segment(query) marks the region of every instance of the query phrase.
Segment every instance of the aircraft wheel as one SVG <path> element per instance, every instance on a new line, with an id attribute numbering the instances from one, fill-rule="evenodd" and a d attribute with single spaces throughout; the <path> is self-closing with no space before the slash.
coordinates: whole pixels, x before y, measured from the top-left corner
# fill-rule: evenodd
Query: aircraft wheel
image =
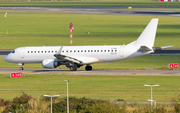
<path id="1" fill-rule="evenodd" d="M 77 67 L 75 65 L 73 68 L 74 70 L 72 71 L 76 71 L 77 69 Z"/>
<path id="2" fill-rule="evenodd" d="M 92 66 L 89 66 L 89 70 L 91 71 L 92 70 Z"/>
<path id="3" fill-rule="evenodd" d="M 24 70 L 24 68 L 22 67 L 18 68 L 21 70 Z"/>
<path id="4" fill-rule="evenodd" d="M 86 66 L 85 69 L 87 71 L 91 71 L 92 70 L 92 66 Z"/>
<path id="5" fill-rule="evenodd" d="M 71 65 L 70 70 L 70 71 L 74 71 L 74 69 Z"/>
<path id="6" fill-rule="evenodd" d="M 76 71 L 77 70 L 77 66 L 75 65 L 70 67 L 70 71 Z"/>

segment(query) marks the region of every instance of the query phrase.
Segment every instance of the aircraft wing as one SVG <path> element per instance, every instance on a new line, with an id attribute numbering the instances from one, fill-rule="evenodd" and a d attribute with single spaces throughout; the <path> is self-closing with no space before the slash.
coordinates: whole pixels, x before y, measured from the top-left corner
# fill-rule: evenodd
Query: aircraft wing
<path id="1" fill-rule="evenodd" d="M 63 46 L 61 46 L 60 50 L 55 54 L 54 55 L 57 59 L 61 60 L 65 61 L 63 60 L 68 61 L 79 64 L 89 64 L 97 62 L 98 62 L 100 61 L 96 58 L 92 57 L 88 57 L 80 56 L 82 57 L 78 56 L 73 56 L 65 55 L 61 54 L 61 53 Z"/>

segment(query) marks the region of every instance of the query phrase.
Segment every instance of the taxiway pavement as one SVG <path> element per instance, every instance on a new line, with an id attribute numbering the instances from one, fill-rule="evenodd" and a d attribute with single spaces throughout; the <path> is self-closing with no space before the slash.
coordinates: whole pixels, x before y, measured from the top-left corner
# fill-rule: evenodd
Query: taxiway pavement
<path id="1" fill-rule="evenodd" d="M 178 16 L 179 18 L 180 14 L 180 11 L 176 11 L 162 10 L 146 10 L 142 9 L 144 10 L 136 9 L 108 9 L 92 8 L 60 8 L 44 7 L 0 7 L 0 10 L 7 10 L 24 11 L 28 11 L 45 12 L 51 12 L 68 13 L 75 13 L 92 14 L 104 14 L 121 15 L 149 15 L 166 16 Z"/>
<path id="2" fill-rule="evenodd" d="M 133 76 L 180 76 L 180 70 L 155 70 L 151 69 L 147 70 L 98 70 L 86 71 L 82 69 L 80 69 L 76 71 L 71 71 L 68 69 L 58 69 L 60 68 L 52 69 L 26 69 L 22 71 L 18 69 L 5 68 L 1 68 L 0 70 L 0 74 L 9 74 L 13 72 L 22 72 L 22 74 L 42 74 L 42 75 L 46 74 L 50 74 L 65 75 L 104 75 L 121 76 L 130 76 L 128 75 Z"/>

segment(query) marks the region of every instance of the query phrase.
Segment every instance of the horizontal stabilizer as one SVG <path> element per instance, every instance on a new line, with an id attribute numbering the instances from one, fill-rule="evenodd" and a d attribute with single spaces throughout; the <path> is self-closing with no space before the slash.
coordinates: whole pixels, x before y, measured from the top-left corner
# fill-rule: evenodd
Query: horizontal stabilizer
<path id="1" fill-rule="evenodd" d="M 169 46 L 157 47 L 153 47 L 153 51 L 156 52 L 161 50 L 165 48 L 173 47 L 175 45 L 171 45 Z"/>
<path id="2" fill-rule="evenodd" d="M 165 46 L 161 47 L 162 49 L 172 47 L 175 45 L 171 45 L 169 46 Z"/>

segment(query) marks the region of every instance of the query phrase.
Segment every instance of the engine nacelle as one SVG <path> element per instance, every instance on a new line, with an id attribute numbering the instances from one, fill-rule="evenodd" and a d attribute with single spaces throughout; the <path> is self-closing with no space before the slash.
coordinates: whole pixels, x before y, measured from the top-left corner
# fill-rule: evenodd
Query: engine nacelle
<path id="1" fill-rule="evenodd" d="M 55 68 L 59 66 L 61 64 L 59 62 L 54 60 L 55 59 L 46 59 L 42 61 L 42 66 L 45 68 Z"/>

